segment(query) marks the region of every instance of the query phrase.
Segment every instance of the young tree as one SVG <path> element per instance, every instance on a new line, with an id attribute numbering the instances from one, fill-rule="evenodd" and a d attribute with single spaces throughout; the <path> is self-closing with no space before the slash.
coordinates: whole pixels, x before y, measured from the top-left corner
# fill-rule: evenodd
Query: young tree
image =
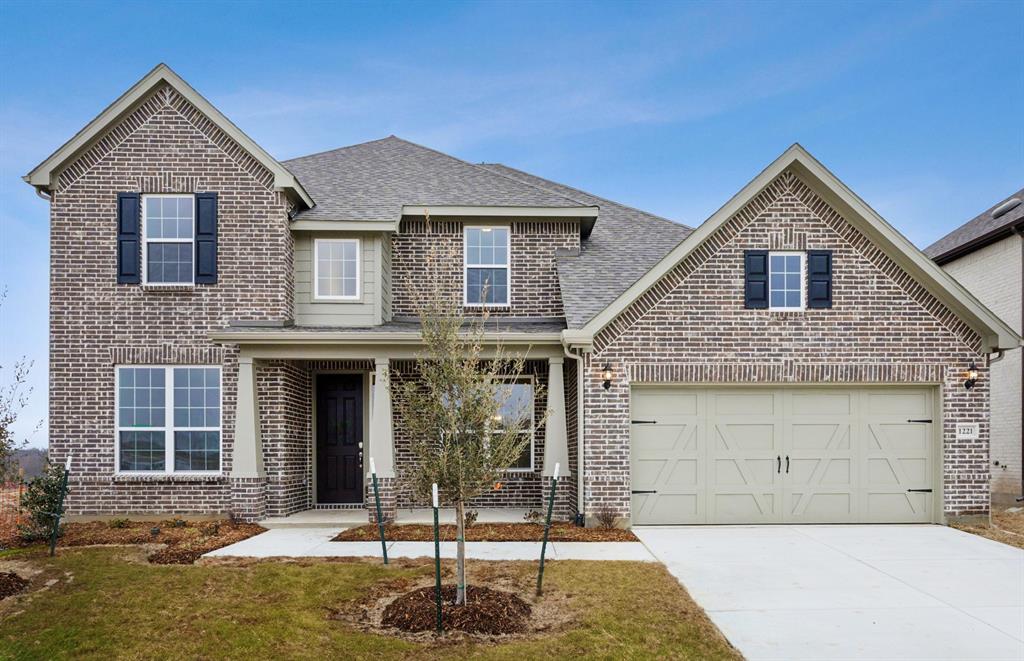
<path id="1" fill-rule="evenodd" d="M 465 519 L 467 502 L 495 488 L 506 470 L 519 458 L 530 440 L 523 432 L 531 423 L 531 410 L 515 398 L 510 384 L 522 376 L 525 364 L 523 356 L 507 354 L 500 345 L 484 343 L 489 316 L 465 317 L 461 304 L 461 272 L 451 268 L 452 263 L 461 263 L 461 258 L 445 239 L 445 235 L 433 235 L 430 217 L 426 216 L 428 246 L 424 277 L 407 283 L 416 299 L 424 347 L 416 359 L 416 372 L 404 381 L 396 396 L 396 409 L 411 438 L 415 462 L 400 475 L 417 496 L 430 503 L 431 485 L 437 482 L 442 503 L 454 505 L 457 530 L 457 605 L 466 604 Z M 533 397 L 544 397 L 537 389 Z M 544 416 L 533 425 L 542 425 Z"/>
<path id="2" fill-rule="evenodd" d="M 0 385 L 0 486 L 15 476 L 16 470 L 15 453 L 26 444 L 26 439 L 18 439 L 13 428 L 20 414 L 27 405 L 32 389 L 26 382 L 33 363 L 23 357 L 14 362 L 11 368 L 10 381 Z M 0 292 L 0 311 L 7 293 L 6 288 Z M 42 425 L 41 421 L 36 425 L 36 431 Z M 4 366 L 0 364 L 0 372 Z"/>

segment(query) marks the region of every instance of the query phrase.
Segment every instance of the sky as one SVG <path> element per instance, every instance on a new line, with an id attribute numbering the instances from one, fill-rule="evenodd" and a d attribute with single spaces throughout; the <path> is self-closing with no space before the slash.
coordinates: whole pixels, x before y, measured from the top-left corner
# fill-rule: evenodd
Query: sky
<path id="1" fill-rule="evenodd" d="M 205 2 L 0 2 L 0 203 L 0 286 L 9 292 L 0 309 L 0 386 L 9 383 L 12 363 L 21 356 L 33 361 L 29 404 L 16 428 L 26 436 L 47 413 L 48 204 L 20 179 L 160 61 L 169 65 L 267 151 L 281 160 L 395 134 L 474 162 L 500 162 L 693 226 L 702 222 L 791 144 L 798 141 L 913 242 L 922 248 L 1024 185 L 1024 2 L 797 2 L 717 3 L 489 2 L 465 3 Z M 29 444 L 45 447 L 45 424 Z"/>

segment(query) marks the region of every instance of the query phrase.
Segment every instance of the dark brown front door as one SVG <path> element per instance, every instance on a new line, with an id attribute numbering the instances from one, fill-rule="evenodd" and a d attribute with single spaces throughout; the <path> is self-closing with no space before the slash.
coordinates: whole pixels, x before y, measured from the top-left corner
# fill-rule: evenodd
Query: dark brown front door
<path id="1" fill-rule="evenodd" d="M 361 446 L 363 438 L 363 376 L 358 374 L 325 374 L 317 376 L 316 465 L 317 503 L 358 503 L 363 501 L 362 451 Z"/>

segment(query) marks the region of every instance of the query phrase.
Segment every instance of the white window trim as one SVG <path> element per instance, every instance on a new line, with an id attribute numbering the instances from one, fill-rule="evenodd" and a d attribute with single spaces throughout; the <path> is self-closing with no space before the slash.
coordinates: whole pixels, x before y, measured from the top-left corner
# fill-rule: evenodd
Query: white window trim
<path id="1" fill-rule="evenodd" d="M 114 462 L 115 475 L 132 476 L 154 476 L 171 475 L 194 476 L 218 476 L 223 474 L 223 422 L 224 418 L 223 401 L 223 370 L 221 365 L 184 365 L 121 364 L 114 367 L 114 377 L 115 398 L 114 407 Z M 174 432 L 176 428 L 173 423 L 174 404 L 173 399 L 173 370 L 177 368 L 183 369 L 192 368 L 216 368 L 218 372 L 219 404 L 221 425 L 216 427 L 184 428 L 180 431 L 217 431 L 220 435 L 220 445 L 218 455 L 218 469 L 213 471 L 174 471 Z M 165 436 L 165 471 L 129 471 L 120 469 L 120 406 L 120 390 L 119 371 L 123 368 L 165 369 L 165 427 L 132 427 L 123 431 L 163 431 Z"/>
<path id="2" fill-rule="evenodd" d="M 530 464 L 528 468 L 522 467 L 506 467 L 503 472 L 514 473 L 530 473 L 536 471 L 536 449 L 535 445 L 536 439 L 536 429 L 535 425 L 536 415 L 536 382 L 535 375 L 522 375 L 517 379 L 498 379 L 502 383 L 528 383 L 531 387 L 531 399 L 529 425 L 529 440 Z"/>
<path id="3" fill-rule="evenodd" d="M 150 287 L 195 287 L 195 281 L 196 261 L 197 257 L 195 247 L 196 217 L 196 203 L 194 194 L 142 194 L 141 199 L 141 273 L 141 284 Z M 190 280 L 186 282 L 148 282 L 148 274 L 147 249 L 149 243 L 187 243 L 180 238 L 170 239 L 161 238 L 157 239 L 148 239 L 147 234 L 146 200 L 151 198 L 183 198 L 192 200 L 193 215 L 192 220 L 192 237 L 188 242 L 192 244 L 192 267 L 190 271 Z"/>
<path id="4" fill-rule="evenodd" d="M 345 301 L 350 302 L 362 300 L 362 281 L 363 275 L 362 270 L 361 239 L 340 239 L 334 238 L 328 239 L 316 238 L 313 243 L 313 288 L 313 301 Z M 356 265 L 356 285 L 355 294 L 351 296 L 328 296 L 319 294 L 319 258 L 318 253 L 320 244 L 330 244 L 333 243 L 350 243 L 355 245 Z"/>
<path id="5" fill-rule="evenodd" d="M 806 290 L 807 266 L 806 253 L 801 251 L 769 251 L 767 269 L 768 275 L 767 290 L 769 306 L 768 311 L 789 312 L 798 312 L 806 310 Z M 798 256 L 800 259 L 800 307 L 776 307 L 771 305 L 772 294 L 771 281 L 772 270 L 771 269 L 771 258 L 774 256 Z"/>
<path id="6" fill-rule="evenodd" d="M 470 308 L 505 308 L 511 306 L 512 292 L 511 245 L 511 225 L 473 225 L 464 227 L 463 234 L 463 306 Z M 508 297 L 506 302 L 502 303 L 469 302 L 468 295 L 468 272 L 470 268 L 504 268 L 507 273 L 507 287 Z M 506 229 L 506 264 L 468 264 L 468 234 L 470 230 L 493 230 L 496 229 Z"/>

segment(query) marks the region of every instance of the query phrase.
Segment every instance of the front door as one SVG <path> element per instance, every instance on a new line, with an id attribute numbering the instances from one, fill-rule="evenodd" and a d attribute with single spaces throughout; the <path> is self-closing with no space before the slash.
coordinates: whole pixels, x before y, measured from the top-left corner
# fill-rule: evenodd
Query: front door
<path id="1" fill-rule="evenodd" d="M 363 501 L 362 452 L 363 428 L 363 376 L 358 374 L 323 374 L 317 376 L 316 453 L 317 503 L 358 503 Z"/>

